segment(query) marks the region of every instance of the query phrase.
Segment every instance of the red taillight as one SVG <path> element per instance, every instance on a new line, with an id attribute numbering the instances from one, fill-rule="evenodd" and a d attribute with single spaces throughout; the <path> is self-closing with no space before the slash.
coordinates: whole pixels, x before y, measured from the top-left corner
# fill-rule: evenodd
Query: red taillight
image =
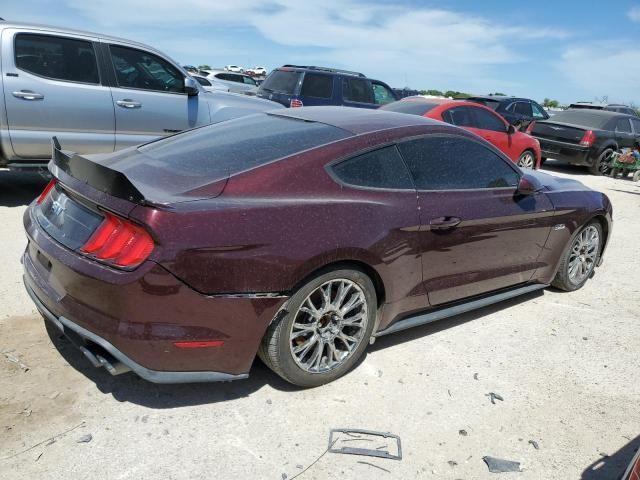
<path id="1" fill-rule="evenodd" d="M 586 131 L 582 138 L 580 142 L 580 145 L 588 147 L 591 147 L 594 143 L 596 139 L 596 135 L 595 134 L 592 130 L 587 130 L 589 131 Z"/>
<path id="2" fill-rule="evenodd" d="M 526 130 L 525 129 L 525 133 L 531 135 L 533 131 L 535 125 L 535 121 L 531 121 L 533 122 L 530 122 Z"/>
<path id="3" fill-rule="evenodd" d="M 40 195 L 37 200 L 37 204 L 41 204 L 43 202 L 50 192 L 55 186 L 58 180 L 54 178 L 48 183 Z"/>
<path id="4" fill-rule="evenodd" d="M 301 100 L 297 99 L 291 99 L 290 102 L 290 108 L 298 108 L 303 107 L 303 103 Z"/>
<path id="5" fill-rule="evenodd" d="M 117 266 L 131 268 L 137 266 L 145 260 L 154 248 L 153 238 L 142 228 L 126 220 L 106 212 L 104 220 L 81 249 L 82 252 L 98 260 Z"/>

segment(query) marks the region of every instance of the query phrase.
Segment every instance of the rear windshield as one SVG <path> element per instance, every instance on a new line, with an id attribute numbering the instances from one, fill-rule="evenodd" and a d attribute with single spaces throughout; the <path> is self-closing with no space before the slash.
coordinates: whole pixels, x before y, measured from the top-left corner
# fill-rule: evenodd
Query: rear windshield
<path id="1" fill-rule="evenodd" d="M 608 115 L 603 115 L 594 110 L 584 109 L 579 109 L 575 110 L 569 110 L 557 113 L 553 117 L 551 121 L 575 125 L 585 127 L 599 129 L 603 128 L 612 117 Z"/>
<path id="2" fill-rule="evenodd" d="M 401 113 L 411 114 L 418 115 L 423 115 L 431 110 L 437 106 L 437 104 L 418 101 L 398 101 L 383 106 L 379 109 L 383 110 Z"/>
<path id="3" fill-rule="evenodd" d="M 495 110 L 499 107 L 500 103 L 499 101 L 481 98 L 474 98 L 472 97 L 465 100 L 481 104 Z"/>
<path id="4" fill-rule="evenodd" d="M 282 93 L 290 95 L 294 93 L 301 72 L 281 70 L 275 70 L 269 75 L 261 85 L 259 89 L 277 93 Z"/>
<path id="5" fill-rule="evenodd" d="M 351 136 L 349 132 L 329 125 L 267 114 L 257 114 L 199 128 L 145 145 L 138 148 L 149 160 L 143 161 L 145 169 L 154 168 L 169 169 L 177 175 L 203 178 L 211 181 L 251 169 L 289 155 Z"/>

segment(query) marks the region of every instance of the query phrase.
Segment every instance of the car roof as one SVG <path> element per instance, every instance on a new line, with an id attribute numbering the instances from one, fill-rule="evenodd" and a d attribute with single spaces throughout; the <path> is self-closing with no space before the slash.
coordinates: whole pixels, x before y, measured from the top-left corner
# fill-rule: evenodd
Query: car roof
<path id="1" fill-rule="evenodd" d="M 329 74 L 341 74 L 355 76 L 363 78 L 368 78 L 364 74 L 357 72 L 346 70 L 329 67 L 315 66 L 306 66 L 298 65 L 286 64 L 282 66 L 277 68 L 277 70 L 292 71 L 311 71 Z"/>
<path id="2" fill-rule="evenodd" d="M 632 115 L 626 114 L 624 113 L 606 110 L 581 108 L 575 109 L 569 109 L 564 112 L 571 111 L 578 111 L 586 115 L 590 115 L 596 117 L 605 117 L 609 118 L 618 117 L 635 117 Z M 553 122 L 554 117 L 551 117 L 548 121 Z M 561 111 L 557 114 L 562 113 Z"/>
<path id="3" fill-rule="evenodd" d="M 293 118 L 306 121 L 322 123 L 348 131 L 355 135 L 365 134 L 390 129 L 426 125 L 443 125 L 442 122 L 415 115 L 376 110 L 338 106 L 320 106 L 316 107 L 306 107 L 273 111 L 268 114 L 279 116 Z"/>

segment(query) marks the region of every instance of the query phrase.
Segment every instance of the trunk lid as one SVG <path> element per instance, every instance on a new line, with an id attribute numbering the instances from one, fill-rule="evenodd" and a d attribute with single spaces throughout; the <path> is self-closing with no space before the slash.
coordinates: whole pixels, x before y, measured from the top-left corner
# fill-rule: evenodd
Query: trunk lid
<path id="1" fill-rule="evenodd" d="M 564 123 L 544 121 L 545 122 L 536 122 L 531 132 L 531 135 L 538 138 L 555 140 L 568 143 L 579 144 L 585 133 L 588 128 L 581 127 Z"/>

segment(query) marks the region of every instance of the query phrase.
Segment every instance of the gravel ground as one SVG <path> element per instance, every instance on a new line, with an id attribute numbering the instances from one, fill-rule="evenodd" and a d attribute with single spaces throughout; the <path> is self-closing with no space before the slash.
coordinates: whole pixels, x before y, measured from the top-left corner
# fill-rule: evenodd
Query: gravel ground
<path id="1" fill-rule="evenodd" d="M 20 219 L 27 203 L 40 192 L 45 182 L 37 175 L 0 173 L 0 265 L 2 269 L 0 293 L 0 479 L 99 479 L 292 478 L 416 478 L 477 479 L 494 478 L 481 458 L 487 455 L 521 462 L 522 472 L 501 476 L 522 479 L 614 479 L 640 444 L 640 384 L 637 380 L 640 369 L 640 255 L 636 252 L 640 236 L 640 184 L 586 175 L 582 169 L 552 165 L 546 168 L 556 175 L 575 177 L 610 196 L 614 206 L 615 227 L 604 265 L 582 290 L 569 294 L 548 290 L 452 319 L 379 339 L 353 373 L 329 385 L 311 390 L 294 390 L 256 360 L 250 379 L 233 383 L 168 386 L 152 385 L 130 374 L 116 377 L 90 367 L 80 353 L 48 331 L 22 288 L 19 258 L 26 244 Z M 303 473 L 327 448 L 329 428 L 350 427 L 392 432 L 401 436 L 404 458 L 400 461 L 328 453 Z M 498 393 L 504 399 L 491 404 L 488 392 Z"/>

